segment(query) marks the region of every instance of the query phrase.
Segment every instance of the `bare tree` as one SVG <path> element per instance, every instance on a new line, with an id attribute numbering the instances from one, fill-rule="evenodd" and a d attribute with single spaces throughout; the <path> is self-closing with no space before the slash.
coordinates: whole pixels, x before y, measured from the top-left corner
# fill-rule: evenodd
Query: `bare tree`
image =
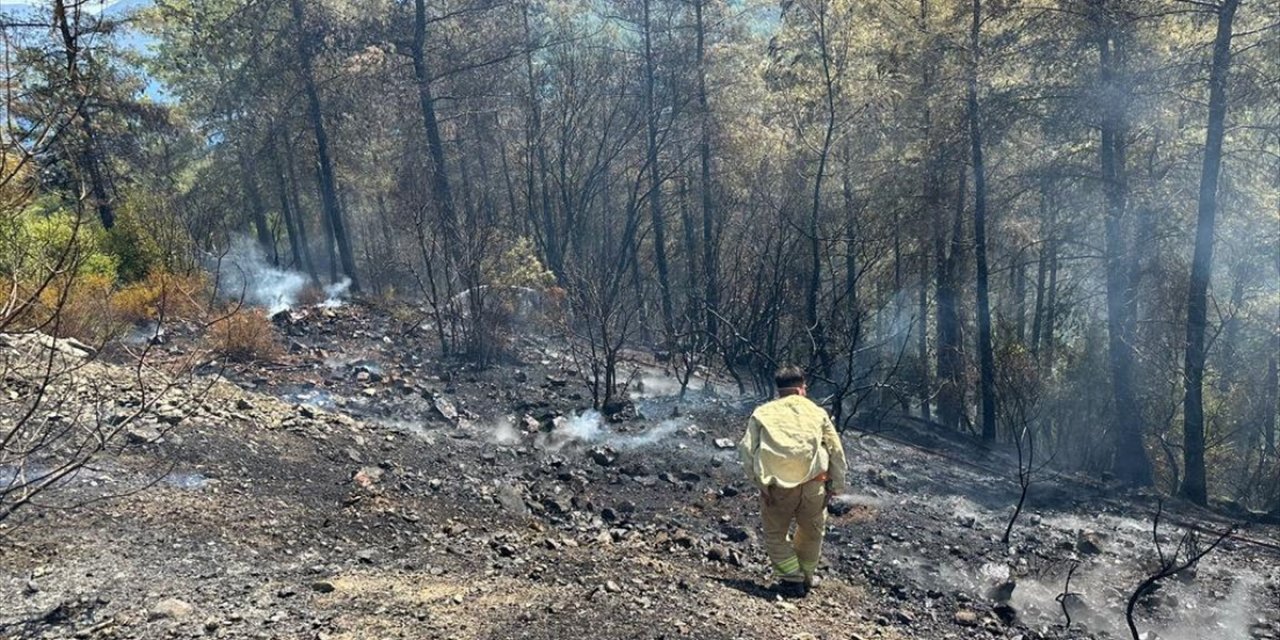
<path id="1" fill-rule="evenodd" d="M 1218 535 L 1205 546 L 1200 539 L 1201 533 L 1192 527 L 1185 531 L 1171 554 L 1167 554 L 1161 540 L 1160 526 L 1164 502 L 1160 502 L 1153 520 L 1152 529 L 1152 538 L 1157 554 L 1157 561 L 1152 571 L 1131 593 L 1126 605 L 1126 621 L 1133 640 L 1142 640 L 1135 619 L 1135 610 L 1141 599 L 1153 591 L 1159 583 L 1196 566 L 1199 561 L 1236 533 L 1237 527 L 1233 526 Z"/>

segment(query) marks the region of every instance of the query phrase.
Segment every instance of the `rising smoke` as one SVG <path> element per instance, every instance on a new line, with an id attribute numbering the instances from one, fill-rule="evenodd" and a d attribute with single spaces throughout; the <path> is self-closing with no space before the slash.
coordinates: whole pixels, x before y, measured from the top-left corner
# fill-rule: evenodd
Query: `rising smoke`
<path id="1" fill-rule="evenodd" d="M 269 261 L 259 244 L 244 236 L 237 236 L 233 237 L 225 254 L 210 259 L 209 269 L 214 272 L 220 297 L 231 300 L 240 300 L 248 306 L 265 308 L 270 315 L 295 307 L 308 286 L 308 277 L 302 273 L 280 268 Z M 340 281 L 324 286 L 325 299 L 321 304 L 326 307 L 338 307 L 352 282 L 345 277 Z"/>

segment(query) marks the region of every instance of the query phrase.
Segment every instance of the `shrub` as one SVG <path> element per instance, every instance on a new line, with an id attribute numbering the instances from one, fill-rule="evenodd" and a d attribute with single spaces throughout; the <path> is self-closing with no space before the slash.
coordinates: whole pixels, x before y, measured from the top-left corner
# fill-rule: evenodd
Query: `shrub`
<path id="1" fill-rule="evenodd" d="M 204 315 L 204 301 L 209 298 L 209 281 L 202 275 L 177 275 L 154 270 L 141 281 L 127 285 L 115 293 L 111 300 L 113 311 L 123 321 L 136 324 L 159 319 L 194 319 Z"/>
<path id="2" fill-rule="evenodd" d="M 25 318 L 20 319 L 17 328 L 26 329 L 37 329 L 60 338 L 75 338 L 90 344 L 101 344 L 121 333 L 124 327 L 111 310 L 112 278 L 103 274 L 87 274 L 59 278 L 40 291 L 36 301 Z"/>
<path id="3" fill-rule="evenodd" d="M 231 361 L 241 362 L 269 361 L 281 355 L 282 349 L 274 328 L 264 310 L 240 308 L 217 320 L 210 326 L 207 338 L 211 350 L 216 354 Z"/>

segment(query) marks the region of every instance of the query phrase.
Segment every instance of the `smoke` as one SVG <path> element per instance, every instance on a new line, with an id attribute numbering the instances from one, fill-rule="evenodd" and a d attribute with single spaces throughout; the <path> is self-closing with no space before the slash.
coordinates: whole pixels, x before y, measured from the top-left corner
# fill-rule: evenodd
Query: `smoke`
<path id="1" fill-rule="evenodd" d="M 551 432 L 540 436 L 538 445 L 546 450 L 557 451 L 571 443 L 605 445 L 617 450 L 632 450 L 656 445 L 688 425 L 676 419 L 668 419 L 638 433 L 616 433 L 609 428 L 604 418 L 598 411 L 589 410 L 559 422 Z"/>
<path id="2" fill-rule="evenodd" d="M 270 315 L 295 307 L 308 286 L 308 279 L 305 274 L 280 268 L 269 261 L 258 243 L 244 236 L 235 236 L 231 240 L 228 250 L 221 256 L 210 260 L 210 269 L 216 271 L 219 295 L 228 299 L 241 300 L 248 306 L 265 308 Z M 350 279 L 344 277 L 341 281 L 324 286 L 326 299 L 320 304 L 325 307 L 338 307 L 351 284 Z"/>
<path id="3" fill-rule="evenodd" d="M 323 287 L 326 297 L 319 305 L 325 308 L 334 308 L 342 306 L 342 299 L 346 294 L 352 283 L 349 277 L 344 276 L 340 281 L 327 285 Z"/>
<path id="4" fill-rule="evenodd" d="M 516 444 L 521 440 L 520 432 L 515 428 L 514 421 L 511 417 L 505 417 L 500 419 L 493 429 L 491 435 L 490 440 L 493 444 L 506 445 Z"/>

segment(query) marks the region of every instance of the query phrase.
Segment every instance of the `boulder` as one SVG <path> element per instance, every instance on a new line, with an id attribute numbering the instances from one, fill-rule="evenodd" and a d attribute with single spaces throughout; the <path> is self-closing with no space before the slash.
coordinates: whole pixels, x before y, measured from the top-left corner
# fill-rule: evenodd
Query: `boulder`
<path id="1" fill-rule="evenodd" d="M 194 611 L 194 606 L 183 600 L 176 598 L 168 598 L 160 601 L 151 607 L 149 614 L 149 618 L 153 620 L 167 619 L 176 620 L 181 620 L 190 616 Z"/>

